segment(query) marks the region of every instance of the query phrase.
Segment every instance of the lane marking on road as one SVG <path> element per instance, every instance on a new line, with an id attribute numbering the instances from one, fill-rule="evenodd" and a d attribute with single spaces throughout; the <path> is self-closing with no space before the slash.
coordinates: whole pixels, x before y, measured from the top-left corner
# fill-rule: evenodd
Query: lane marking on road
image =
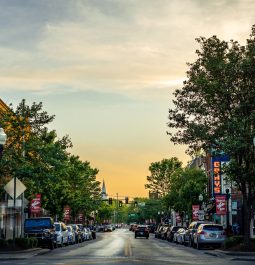
<path id="1" fill-rule="evenodd" d="M 132 256 L 131 243 L 130 237 L 126 240 L 125 245 L 125 257 L 127 257 Z"/>

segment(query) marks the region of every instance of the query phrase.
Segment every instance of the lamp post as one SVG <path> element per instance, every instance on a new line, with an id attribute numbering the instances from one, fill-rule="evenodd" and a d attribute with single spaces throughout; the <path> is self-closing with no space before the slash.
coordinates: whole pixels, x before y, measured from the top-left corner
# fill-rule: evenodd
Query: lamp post
<path id="1" fill-rule="evenodd" d="M 3 147 L 5 145 L 7 138 L 7 136 L 4 131 L 3 128 L 0 127 L 0 151 L 2 155 Z"/>
<path id="2" fill-rule="evenodd" d="M 229 190 L 227 187 L 226 192 L 226 223 L 227 229 L 229 226 L 229 201 L 230 197 Z"/>
<path id="3" fill-rule="evenodd" d="M 199 198 L 200 206 L 200 211 L 202 208 L 203 196 L 204 195 L 200 194 L 198 200 Z"/>

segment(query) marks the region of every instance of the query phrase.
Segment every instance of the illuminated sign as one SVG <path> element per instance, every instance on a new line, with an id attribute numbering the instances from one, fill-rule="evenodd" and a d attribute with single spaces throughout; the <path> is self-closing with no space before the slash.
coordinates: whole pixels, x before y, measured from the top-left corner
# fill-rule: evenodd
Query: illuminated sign
<path id="1" fill-rule="evenodd" d="M 212 170 L 213 174 L 212 178 L 213 196 L 217 195 L 221 195 L 222 193 L 222 174 L 221 165 L 225 162 L 229 161 L 229 157 L 225 155 L 222 156 L 212 157 Z"/>

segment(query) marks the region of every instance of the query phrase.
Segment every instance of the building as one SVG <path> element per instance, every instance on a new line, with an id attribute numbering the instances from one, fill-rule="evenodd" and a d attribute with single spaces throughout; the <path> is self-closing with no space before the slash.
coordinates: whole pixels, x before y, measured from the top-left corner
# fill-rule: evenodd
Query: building
<path id="1" fill-rule="evenodd" d="M 102 188 L 101 195 L 102 200 L 108 200 L 108 194 L 107 196 L 105 181 L 103 180 Z"/>

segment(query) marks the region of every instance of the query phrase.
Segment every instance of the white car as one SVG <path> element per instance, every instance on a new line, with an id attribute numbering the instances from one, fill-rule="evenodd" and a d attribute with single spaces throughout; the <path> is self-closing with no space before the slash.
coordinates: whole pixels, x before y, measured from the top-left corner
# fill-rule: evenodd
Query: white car
<path id="1" fill-rule="evenodd" d="M 54 225 L 55 227 L 56 241 L 57 246 L 61 246 L 62 247 L 64 245 L 68 245 L 68 230 L 66 226 L 63 222 L 55 222 Z"/>
<path id="2" fill-rule="evenodd" d="M 76 239 L 74 230 L 72 226 L 71 225 L 67 225 L 68 235 L 68 244 L 74 244 L 76 243 Z"/>
<path id="3" fill-rule="evenodd" d="M 90 237 L 89 232 L 87 228 L 83 228 L 84 234 L 84 240 L 90 240 Z"/>

